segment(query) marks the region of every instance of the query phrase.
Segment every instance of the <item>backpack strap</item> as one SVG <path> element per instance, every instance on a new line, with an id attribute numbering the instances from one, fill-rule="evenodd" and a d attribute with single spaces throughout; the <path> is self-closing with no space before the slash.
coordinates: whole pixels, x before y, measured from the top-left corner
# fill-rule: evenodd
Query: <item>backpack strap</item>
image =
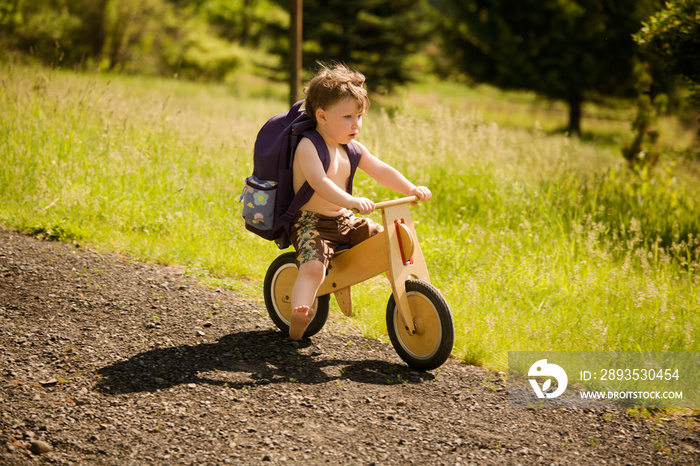
<path id="1" fill-rule="evenodd" d="M 361 151 L 359 147 L 355 141 L 350 141 L 350 143 L 345 146 L 351 165 L 351 171 L 347 181 L 346 190 L 351 196 L 353 192 L 353 184 L 355 173 L 360 161 L 361 155 Z"/>
<path id="2" fill-rule="evenodd" d="M 302 136 L 310 139 L 316 149 L 325 171 L 327 172 L 330 164 L 330 155 L 325 141 L 320 134 L 314 129 L 303 132 Z M 350 141 L 350 143 L 343 146 L 346 150 L 351 166 L 350 174 L 346 184 L 346 192 L 352 194 L 354 176 L 361 157 L 361 151 L 359 147 L 354 141 Z M 304 189 L 308 182 L 306 182 L 299 191 L 300 194 Z M 311 191 L 313 194 L 313 190 L 311 187 Z"/>
<path id="3" fill-rule="evenodd" d="M 301 187 L 296 193 L 291 203 L 282 218 L 285 227 L 289 232 L 289 227 L 294 216 L 299 209 L 310 200 L 315 191 L 306 180 Z M 328 170 L 330 163 L 330 154 L 324 140 L 316 130 L 314 129 L 305 131 L 299 135 L 299 139 L 306 137 L 314 144 L 324 169 L 324 172 Z M 291 163 L 293 163 L 293 156 L 292 159 Z"/>
<path id="4" fill-rule="evenodd" d="M 289 232 L 292 220 L 300 208 L 310 200 L 315 191 L 306 181 L 295 195 L 287 210 L 281 218 L 285 228 Z M 330 165 L 330 155 L 325 141 L 321 135 L 314 128 L 304 130 L 298 137 L 306 137 L 314 144 L 325 171 L 327 171 Z M 354 176 L 361 157 L 361 152 L 355 141 L 351 141 L 345 148 L 351 165 L 351 169 L 346 186 L 346 192 L 352 194 Z M 292 156 L 290 165 L 294 162 Z"/>

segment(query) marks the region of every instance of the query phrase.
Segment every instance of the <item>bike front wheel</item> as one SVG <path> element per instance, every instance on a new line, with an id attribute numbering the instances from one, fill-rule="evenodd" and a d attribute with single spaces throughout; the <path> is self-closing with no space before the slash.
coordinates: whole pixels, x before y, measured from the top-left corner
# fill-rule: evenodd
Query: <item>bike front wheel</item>
<path id="1" fill-rule="evenodd" d="M 282 332 L 288 335 L 292 310 L 291 301 L 291 293 L 298 274 L 298 269 L 296 264 L 294 252 L 286 252 L 277 257 L 268 268 L 264 283 L 264 296 L 266 307 L 271 319 Z M 316 334 L 323 328 L 328 317 L 330 304 L 330 295 L 325 295 L 316 298 L 312 306 L 315 310 L 314 317 L 303 335 L 306 338 Z"/>
<path id="2" fill-rule="evenodd" d="M 454 324 L 452 315 L 448 305 L 441 293 L 432 285 L 422 280 L 406 280 L 406 290 L 412 321 L 408 323 L 415 329 L 415 333 L 407 331 L 402 323 L 401 317 L 393 293 L 389 300 L 386 313 L 387 329 L 391 342 L 399 356 L 411 367 L 421 370 L 430 370 L 441 366 L 449 357 L 452 351 L 454 342 Z"/>

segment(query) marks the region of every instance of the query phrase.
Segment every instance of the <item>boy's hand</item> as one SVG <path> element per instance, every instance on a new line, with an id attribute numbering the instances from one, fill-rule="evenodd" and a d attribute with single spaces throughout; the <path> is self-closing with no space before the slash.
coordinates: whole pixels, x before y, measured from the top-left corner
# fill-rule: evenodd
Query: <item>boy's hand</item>
<path id="1" fill-rule="evenodd" d="M 354 197 L 353 202 L 350 208 L 356 211 L 361 214 L 368 214 L 374 211 L 375 207 L 373 202 L 367 198 Z"/>
<path id="2" fill-rule="evenodd" d="M 418 197 L 422 202 L 428 201 L 432 196 L 432 194 L 428 187 L 422 186 L 416 186 L 410 190 L 408 194 L 409 196 L 414 195 Z"/>

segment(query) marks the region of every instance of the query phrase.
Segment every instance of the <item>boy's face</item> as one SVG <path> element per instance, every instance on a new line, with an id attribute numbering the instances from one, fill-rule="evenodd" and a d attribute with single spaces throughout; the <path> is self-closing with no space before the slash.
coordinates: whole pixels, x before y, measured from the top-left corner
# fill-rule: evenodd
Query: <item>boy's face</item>
<path id="1" fill-rule="evenodd" d="M 336 142 L 340 144 L 348 144 L 359 132 L 362 126 L 362 121 L 363 111 L 355 99 L 347 98 L 336 103 L 325 109 L 318 109 L 316 115 L 318 124 L 322 126 L 325 133 Z"/>

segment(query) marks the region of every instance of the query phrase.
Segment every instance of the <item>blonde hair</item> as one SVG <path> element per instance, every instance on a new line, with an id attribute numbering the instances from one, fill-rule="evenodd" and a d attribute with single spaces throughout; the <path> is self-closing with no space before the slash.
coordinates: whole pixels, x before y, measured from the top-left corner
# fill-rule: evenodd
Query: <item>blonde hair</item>
<path id="1" fill-rule="evenodd" d="M 361 112 L 365 113 L 369 108 L 370 104 L 368 95 L 364 86 L 365 77 L 362 73 L 350 69 L 343 64 L 336 64 L 331 67 L 320 62 L 320 70 L 310 81 L 304 92 L 306 94 L 305 107 L 307 114 L 315 120 L 317 109 L 325 109 L 344 99 L 350 98 L 356 101 Z"/>

